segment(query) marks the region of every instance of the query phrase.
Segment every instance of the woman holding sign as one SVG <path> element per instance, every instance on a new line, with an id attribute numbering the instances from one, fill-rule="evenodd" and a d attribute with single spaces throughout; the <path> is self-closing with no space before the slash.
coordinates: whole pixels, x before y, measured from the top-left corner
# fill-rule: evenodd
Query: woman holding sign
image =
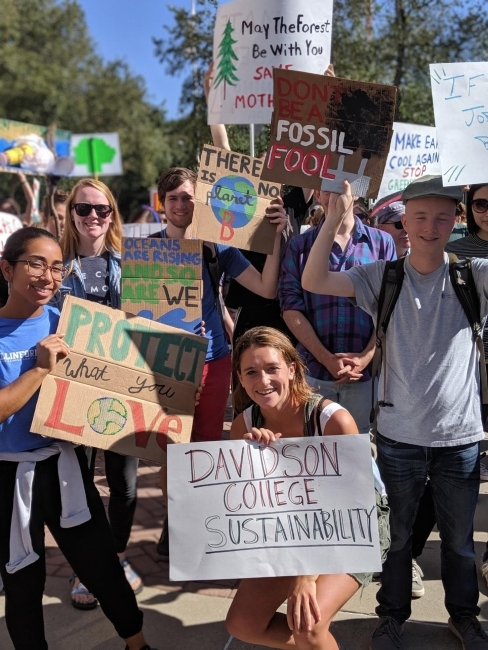
<path id="1" fill-rule="evenodd" d="M 17 231 L 8 238 L 0 264 L 0 335 L 2 342 L 0 357 L 0 571 L 6 595 L 6 622 L 15 650 L 47 648 L 44 632 L 42 601 L 45 580 L 44 527 L 46 523 L 66 558 L 98 597 L 105 613 L 130 650 L 149 650 L 142 633 L 142 616 L 117 556 L 102 501 L 90 477 L 85 454 L 82 447 L 44 437 L 30 432 L 40 386 L 43 380 L 70 351 L 61 334 L 56 333 L 60 312 L 49 304 L 59 289 L 65 274 L 61 249 L 53 235 L 39 228 L 29 227 Z"/>
<path id="2" fill-rule="evenodd" d="M 235 349 L 233 363 L 240 382 L 237 390 L 244 394 L 240 397 L 254 403 L 235 419 L 231 428 L 231 439 L 247 439 L 268 444 L 282 437 L 291 438 L 313 435 L 335 435 L 358 434 L 358 429 L 351 415 L 342 406 L 313 394 L 305 379 L 305 366 L 287 337 L 279 331 L 265 327 L 257 327 L 250 330 L 239 339 Z M 372 574 L 332 574 L 326 575 L 243 579 L 227 616 L 227 626 L 230 634 L 249 643 L 284 649 L 295 647 L 302 649 L 337 650 L 338 644 L 328 629 L 333 617 L 358 589 L 371 581 Z M 382 516 L 379 522 L 382 548 L 387 546 L 387 520 Z M 276 611 L 287 598 L 287 616 Z M 379 492 L 383 490 L 379 475 L 375 479 Z"/>
<path id="3" fill-rule="evenodd" d="M 89 178 L 78 181 L 67 198 L 65 225 L 61 243 L 65 265 L 69 271 L 61 290 L 63 295 L 68 294 L 104 305 L 120 308 L 120 289 L 121 267 L 120 257 L 122 234 L 122 225 L 115 199 L 105 183 Z M 137 595 L 143 588 L 141 579 L 132 568 L 125 552 L 130 534 L 137 502 L 137 479 L 138 459 L 131 456 L 124 456 L 111 451 L 104 451 L 105 470 L 110 492 L 108 515 L 117 551 L 128 581 Z M 76 576 L 72 576 L 72 605 L 79 609 L 93 609 L 98 605 L 95 597 L 81 584 Z M 94 475 L 96 450 L 89 448 L 87 452 L 92 473 Z"/>

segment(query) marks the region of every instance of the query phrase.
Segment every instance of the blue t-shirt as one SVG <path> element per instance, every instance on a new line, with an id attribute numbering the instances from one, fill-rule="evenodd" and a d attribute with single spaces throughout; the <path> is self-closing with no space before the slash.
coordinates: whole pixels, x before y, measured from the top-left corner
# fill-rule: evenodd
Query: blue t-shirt
<path id="1" fill-rule="evenodd" d="M 221 319 L 215 305 L 215 297 L 211 278 L 207 265 L 203 260 L 203 289 L 202 312 L 202 319 L 205 323 L 205 333 L 206 337 L 209 341 L 206 358 L 207 362 L 220 359 L 229 354 L 229 348 Z M 237 277 L 251 265 L 237 248 L 216 244 L 220 273 L 225 273 L 233 278 Z M 162 229 L 160 237 L 167 238 L 166 229 Z"/>
<path id="2" fill-rule="evenodd" d="M 36 364 L 36 343 L 56 331 L 60 315 L 58 309 L 47 304 L 41 316 L 28 319 L 14 319 L 0 318 L 0 388 L 4 388 Z M 31 426 L 39 392 L 38 390 L 19 411 L 0 424 L 0 452 L 13 452 L 26 451 L 50 445 L 53 440 L 30 432 Z"/>

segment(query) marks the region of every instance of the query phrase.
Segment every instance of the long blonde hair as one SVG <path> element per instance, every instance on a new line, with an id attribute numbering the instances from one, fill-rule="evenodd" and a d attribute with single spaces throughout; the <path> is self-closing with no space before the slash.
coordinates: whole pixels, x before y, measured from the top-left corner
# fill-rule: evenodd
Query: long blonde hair
<path id="1" fill-rule="evenodd" d="M 259 326 L 246 331 L 238 340 L 233 350 L 233 369 L 236 374 L 240 373 L 241 360 L 244 352 L 254 346 L 261 348 L 270 347 L 278 351 L 282 356 L 287 366 L 295 365 L 295 373 L 293 378 L 290 382 L 290 393 L 293 400 L 297 405 L 302 406 L 309 401 L 313 393 L 305 377 L 305 364 L 288 337 L 280 331 L 270 327 Z M 239 408 L 245 408 L 251 401 L 240 382 L 234 393 L 234 403 Z"/>
<path id="2" fill-rule="evenodd" d="M 66 203 L 66 215 L 63 235 L 60 240 L 60 245 L 63 252 L 64 261 L 71 260 L 76 256 L 80 241 L 80 237 L 71 214 L 72 206 L 78 189 L 86 187 L 91 187 L 101 192 L 106 198 L 113 211 L 112 216 L 113 220 L 105 236 L 105 245 L 107 249 L 113 252 L 120 253 L 122 244 L 122 223 L 116 202 L 110 190 L 103 182 L 90 178 L 84 178 L 77 182 L 69 194 Z"/>

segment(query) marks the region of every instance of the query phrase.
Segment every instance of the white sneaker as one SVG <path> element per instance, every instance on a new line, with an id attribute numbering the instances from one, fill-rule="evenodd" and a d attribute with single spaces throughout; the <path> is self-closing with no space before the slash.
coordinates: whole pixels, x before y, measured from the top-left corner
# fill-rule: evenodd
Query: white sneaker
<path id="1" fill-rule="evenodd" d="M 424 575 L 421 569 L 416 560 L 417 559 L 412 559 L 412 598 L 418 598 L 422 597 L 425 593 L 425 589 L 421 579 Z"/>
<path id="2" fill-rule="evenodd" d="M 488 469 L 484 463 L 482 461 L 480 464 L 480 480 L 483 481 L 488 481 Z"/>

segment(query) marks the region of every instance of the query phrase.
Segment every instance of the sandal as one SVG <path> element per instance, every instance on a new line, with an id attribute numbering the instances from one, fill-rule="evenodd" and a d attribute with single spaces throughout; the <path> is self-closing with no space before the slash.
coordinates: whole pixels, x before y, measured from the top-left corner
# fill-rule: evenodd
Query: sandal
<path id="1" fill-rule="evenodd" d="M 119 561 L 121 565 L 124 570 L 126 578 L 132 589 L 132 583 L 136 580 L 141 580 L 141 583 L 137 589 L 133 589 L 134 594 L 137 595 L 141 593 L 143 589 L 142 581 L 140 577 L 132 567 L 129 558 L 124 559 Z"/>
<path id="2" fill-rule="evenodd" d="M 71 602 L 74 608 L 81 610 L 91 610 L 95 609 L 98 605 L 98 601 L 88 589 L 80 582 L 77 586 L 71 589 Z M 92 596 L 94 599 L 94 601 L 90 603 L 81 603 L 74 600 L 72 597 L 76 595 Z M 69 578 L 70 584 L 73 584 L 75 579 L 77 577 L 74 572 Z"/>

